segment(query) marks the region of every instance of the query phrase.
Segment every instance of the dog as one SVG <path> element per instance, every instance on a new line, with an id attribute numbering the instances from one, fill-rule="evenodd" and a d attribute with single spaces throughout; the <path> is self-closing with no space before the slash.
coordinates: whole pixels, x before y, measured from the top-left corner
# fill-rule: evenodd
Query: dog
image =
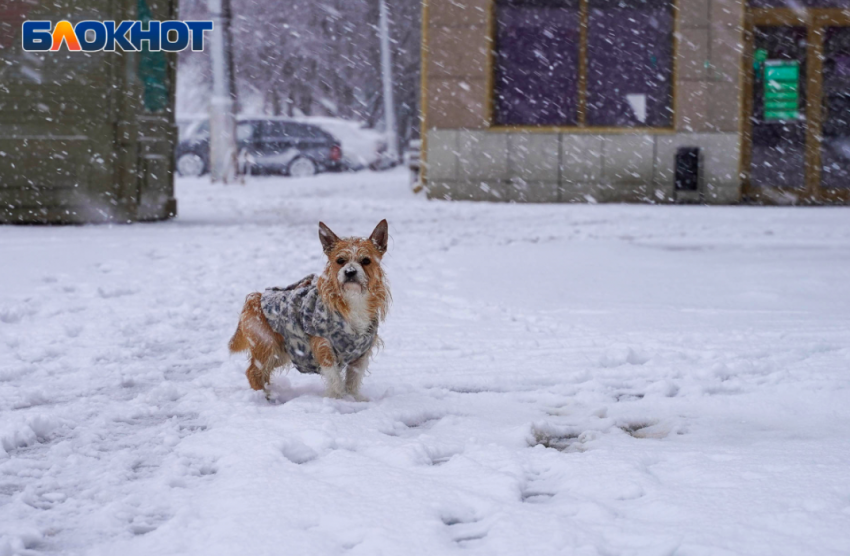
<path id="1" fill-rule="evenodd" d="M 252 389 L 267 390 L 273 370 L 292 364 L 300 373 L 319 373 L 325 381 L 327 397 L 342 398 L 347 394 L 359 401 L 366 401 L 359 391 L 371 357 L 380 340 L 377 334 L 379 324 L 385 319 L 391 299 L 389 285 L 381 265 L 388 244 L 388 222 L 382 219 L 368 238 L 340 238 L 323 223 L 319 222 L 319 238 L 328 263 L 320 276 L 310 275 L 285 288 L 271 288 L 262 293 L 256 292 L 247 296 L 236 331 L 228 344 L 231 353 L 249 351 L 250 359 L 246 375 Z"/>

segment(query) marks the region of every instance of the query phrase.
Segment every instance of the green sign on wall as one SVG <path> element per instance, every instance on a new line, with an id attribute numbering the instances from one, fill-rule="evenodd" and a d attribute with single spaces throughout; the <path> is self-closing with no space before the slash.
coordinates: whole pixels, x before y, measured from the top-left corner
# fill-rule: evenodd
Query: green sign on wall
<path id="1" fill-rule="evenodd" d="M 764 121 L 776 121 L 795 120 L 800 118 L 799 103 L 799 62 L 787 60 L 765 60 L 764 65 Z"/>

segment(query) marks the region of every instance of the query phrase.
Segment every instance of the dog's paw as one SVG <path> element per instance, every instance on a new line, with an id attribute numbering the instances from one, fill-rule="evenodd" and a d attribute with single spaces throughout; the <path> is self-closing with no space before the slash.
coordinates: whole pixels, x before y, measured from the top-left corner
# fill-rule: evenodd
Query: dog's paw
<path id="1" fill-rule="evenodd" d="M 364 395 L 360 393 L 349 393 L 349 395 L 354 401 L 359 402 L 370 402 L 369 398 Z"/>

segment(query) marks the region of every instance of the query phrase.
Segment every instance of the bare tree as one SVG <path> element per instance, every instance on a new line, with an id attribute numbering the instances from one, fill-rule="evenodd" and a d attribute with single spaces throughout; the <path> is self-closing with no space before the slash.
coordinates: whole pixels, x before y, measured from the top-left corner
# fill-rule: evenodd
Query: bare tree
<path id="1" fill-rule="evenodd" d="M 378 30 L 379 0 L 327 0 L 316 2 L 304 0 L 283 4 L 276 0 L 232 0 L 233 15 L 232 30 L 236 84 L 242 112 L 294 115 L 324 115 L 361 120 L 373 127 L 379 127 L 384 119 Z M 390 30 L 393 67 L 396 123 L 401 144 L 418 135 L 420 32 L 421 5 L 419 0 L 386 0 L 392 16 Z M 208 56 L 196 53 L 183 53 L 180 57 L 178 110 L 182 113 L 205 113 L 211 79 Z M 182 0 L 180 17 L 186 19 L 207 18 L 206 0 Z"/>

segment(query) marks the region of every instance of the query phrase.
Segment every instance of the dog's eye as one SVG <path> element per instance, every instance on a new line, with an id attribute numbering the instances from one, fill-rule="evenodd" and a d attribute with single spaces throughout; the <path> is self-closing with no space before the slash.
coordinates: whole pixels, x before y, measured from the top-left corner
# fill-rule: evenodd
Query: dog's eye
<path id="1" fill-rule="evenodd" d="M 368 258 L 365 258 L 361 260 L 361 264 L 362 266 L 366 266 L 370 264 L 371 262 L 372 261 Z"/>
<path id="2" fill-rule="evenodd" d="M 344 265 L 346 262 L 347 261 L 343 258 L 341 257 L 337 259 L 336 262 L 339 265 Z"/>

